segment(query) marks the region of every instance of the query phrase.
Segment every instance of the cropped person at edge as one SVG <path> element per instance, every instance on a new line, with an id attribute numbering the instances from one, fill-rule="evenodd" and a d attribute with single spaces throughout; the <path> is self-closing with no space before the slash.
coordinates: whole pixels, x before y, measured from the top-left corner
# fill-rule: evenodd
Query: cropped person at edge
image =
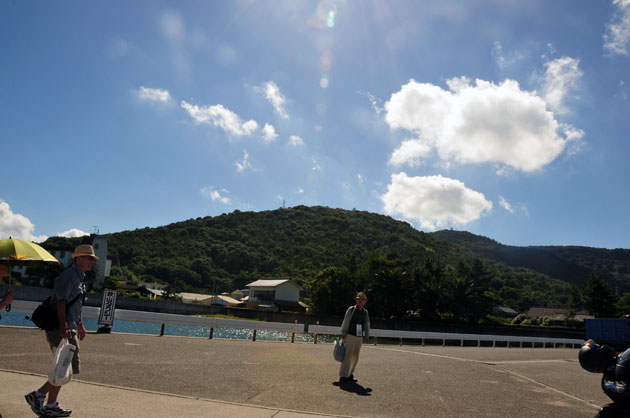
<path id="1" fill-rule="evenodd" d="M 10 289 L 8 289 L 0 302 L 0 310 L 4 308 L 12 303 L 14 299 L 12 293 Z M 0 262 L 0 280 L 4 277 L 8 277 L 10 273 L 10 265 L 7 263 Z"/>

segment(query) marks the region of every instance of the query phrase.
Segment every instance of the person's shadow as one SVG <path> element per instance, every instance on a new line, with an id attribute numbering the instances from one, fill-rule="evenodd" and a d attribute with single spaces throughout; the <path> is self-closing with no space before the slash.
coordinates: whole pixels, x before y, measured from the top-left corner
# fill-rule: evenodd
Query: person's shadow
<path id="1" fill-rule="evenodd" d="M 359 384 L 355 382 L 350 382 L 342 383 L 338 381 L 332 383 L 333 385 L 338 387 L 342 390 L 352 393 L 355 393 L 360 396 L 371 396 L 372 388 L 366 388 Z"/>

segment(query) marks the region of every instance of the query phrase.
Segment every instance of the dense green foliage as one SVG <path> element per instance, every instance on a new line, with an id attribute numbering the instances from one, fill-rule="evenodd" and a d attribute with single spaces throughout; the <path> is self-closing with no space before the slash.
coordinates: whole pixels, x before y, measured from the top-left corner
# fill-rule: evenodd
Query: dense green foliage
<path id="1" fill-rule="evenodd" d="M 413 315 L 429 318 L 449 316 L 455 318 L 474 320 L 487 314 L 491 306 L 503 304 L 523 310 L 531 306 L 568 307 L 575 299 L 574 287 L 595 272 L 608 281 L 609 275 L 620 283 L 627 283 L 630 275 L 630 250 L 615 250 L 606 269 L 599 271 L 606 250 L 580 249 L 589 259 L 583 260 L 573 252 L 576 247 L 507 247 L 485 238 L 462 232 L 445 231 L 429 234 L 418 231 L 408 224 L 386 216 L 361 211 L 299 206 L 293 208 L 259 212 L 235 212 L 218 216 L 193 219 L 155 228 L 147 228 L 104 235 L 113 259 L 112 275 L 125 282 L 149 281 L 166 282 L 176 291 L 227 291 L 245 287 L 247 283 L 266 277 L 290 277 L 305 289 L 305 295 L 312 297 L 315 311 L 331 313 L 345 309 L 357 290 L 367 290 L 370 298 L 370 312 L 385 318 L 398 318 Z M 47 249 L 71 248 L 82 240 L 52 237 L 43 244 Z"/>

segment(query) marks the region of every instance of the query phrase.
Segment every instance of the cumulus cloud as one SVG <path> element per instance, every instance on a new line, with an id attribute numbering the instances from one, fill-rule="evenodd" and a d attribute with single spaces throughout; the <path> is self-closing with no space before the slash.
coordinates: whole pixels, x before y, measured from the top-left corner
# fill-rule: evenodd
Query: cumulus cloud
<path id="1" fill-rule="evenodd" d="M 39 242 L 45 241 L 48 237 L 43 235 L 37 236 L 34 235 L 35 226 L 29 219 L 22 215 L 12 212 L 9 204 L 2 200 L 0 200 L 0 239 L 6 239 L 10 237 L 21 240 Z"/>
<path id="2" fill-rule="evenodd" d="M 511 205 L 503 196 L 499 196 L 500 200 L 499 201 L 499 205 L 505 209 L 507 211 L 511 213 L 514 213 L 514 210 Z"/>
<path id="3" fill-rule="evenodd" d="M 277 113 L 284 119 L 289 119 L 289 116 L 286 111 L 284 107 L 285 99 L 281 93 L 277 85 L 272 81 L 268 81 L 270 82 L 265 83 L 263 90 L 266 98 L 272 105 Z"/>
<path id="4" fill-rule="evenodd" d="M 227 197 L 221 194 L 229 193 L 227 190 L 223 189 L 220 191 L 215 190 L 212 186 L 208 186 L 201 189 L 201 193 L 205 196 L 210 198 L 214 201 L 217 200 L 222 203 L 227 205 L 231 203 L 231 200 Z"/>
<path id="5" fill-rule="evenodd" d="M 80 237 L 82 236 L 91 235 L 88 233 L 75 228 L 72 228 L 72 229 L 59 233 L 55 236 L 70 238 Z"/>
<path id="6" fill-rule="evenodd" d="M 269 124 L 270 123 L 265 123 L 264 127 L 262 129 L 262 134 L 263 140 L 266 144 L 267 143 L 271 142 L 277 139 L 278 135 L 275 130 L 274 126 Z"/>
<path id="7" fill-rule="evenodd" d="M 452 161 L 462 164 L 473 164 L 492 163 L 526 172 L 533 172 L 541 169 L 561 154 L 569 141 L 581 138 L 583 132 L 558 122 L 547 108 L 547 102 L 535 93 L 522 90 L 515 80 L 507 80 L 498 84 L 477 79 L 473 85 L 468 78 L 455 78 L 447 81 L 449 91 L 429 83 L 421 83 L 411 80 L 385 104 L 386 115 L 385 119 L 391 129 L 404 129 L 417 133 L 416 143 L 406 141 L 392 154 L 391 165 L 418 164 L 420 157 L 426 155 L 427 149 L 436 149 L 438 157 L 448 163 Z M 572 135 L 566 136 L 568 130 Z"/>
<path id="8" fill-rule="evenodd" d="M 252 168 L 252 166 L 250 162 L 249 161 L 249 155 L 245 149 L 242 161 L 236 161 L 235 164 L 239 173 L 244 171 L 248 168 Z"/>
<path id="9" fill-rule="evenodd" d="M 570 91 L 579 87 L 579 83 L 584 73 L 579 68 L 579 60 L 568 57 L 563 57 L 558 59 L 545 63 L 546 71 L 545 69 L 543 89 L 542 93 L 545 100 L 556 113 L 562 114 L 567 112 L 564 101 Z"/>
<path id="10" fill-rule="evenodd" d="M 181 107 L 186 110 L 196 123 L 217 126 L 221 128 L 231 135 L 240 136 L 249 136 L 258 129 L 258 125 L 256 121 L 250 120 L 244 123 L 237 114 L 219 104 L 217 105 L 202 107 L 190 104 L 185 101 L 181 101 Z"/>
<path id="11" fill-rule="evenodd" d="M 606 25 L 606 30 L 603 36 L 604 40 L 604 50 L 608 53 L 614 55 L 630 55 L 630 0 L 613 0 L 613 5 L 615 9 L 611 22 Z"/>
<path id="12" fill-rule="evenodd" d="M 430 153 L 432 148 L 427 144 L 419 140 L 405 140 L 392 154 L 388 164 L 395 166 L 399 166 L 407 164 L 413 167 L 418 166 L 422 164 L 422 158 L 426 157 Z"/>
<path id="13" fill-rule="evenodd" d="M 391 182 L 387 188 L 387 192 L 380 197 L 384 204 L 384 211 L 389 215 L 401 216 L 418 222 L 423 229 L 432 230 L 449 225 L 465 225 L 478 219 L 492 209 L 492 202 L 485 199 L 483 194 L 468 188 L 461 181 L 443 177 L 441 175 L 421 177 L 409 177 L 405 172 L 391 175 Z"/>
<path id="14" fill-rule="evenodd" d="M 304 144 L 304 142 L 302 138 L 298 136 L 294 135 L 292 135 L 289 140 L 288 143 L 289 146 L 295 146 L 293 147 L 299 146 Z"/>
<path id="15" fill-rule="evenodd" d="M 137 91 L 137 97 L 141 100 L 145 101 L 160 102 L 164 103 L 168 102 L 171 98 L 169 91 L 167 90 L 148 88 L 141 86 Z"/>

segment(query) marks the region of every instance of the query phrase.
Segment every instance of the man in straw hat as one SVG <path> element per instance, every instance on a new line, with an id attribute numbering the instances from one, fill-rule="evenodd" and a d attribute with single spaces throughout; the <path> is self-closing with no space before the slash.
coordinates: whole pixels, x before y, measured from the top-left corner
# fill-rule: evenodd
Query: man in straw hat
<path id="1" fill-rule="evenodd" d="M 86 291 L 85 282 L 85 273 L 91 269 L 97 259 L 92 246 L 84 244 L 76 247 L 72 256 L 74 263 L 57 277 L 54 282 L 54 289 L 52 303 L 56 303 L 60 327 L 56 330 L 46 331 L 46 338 L 53 353 L 63 338 L 67 338 L 69 343 L 77 347 L 72 362 L 72 371 L 74 376 L 80 372 L 79 347 L 79 341 L 85 337 L 86 331 L 81 319 L 82 308 Z M 58 396 L 61 386 L 56 386 L 47 381 L 41 388 L 26 395 L 26 400 L 35 414 L 48 417 L 68 417 L 72 412 L 62 408 L 57 401 Z M 48 402 L 44 404 L 47 394 Z"/>
<path id="2" fill-rule="evenodd" d="M 348 308 L 344 317 L 341 328 L 341 334 L 346 346 L 344 359 L 340 366 L 339 374 L 340 378 L 340 383 L 352 383 L 357 381 L 354 377 L 354 371 L 359 358 L 362 343 L 368 341 L 370 329 L 370 322 L 368 312 L 364 307 L 367 302 L 367 298 L 364 292 L 359 292 L 356 297 L 356 304 Z"/>

